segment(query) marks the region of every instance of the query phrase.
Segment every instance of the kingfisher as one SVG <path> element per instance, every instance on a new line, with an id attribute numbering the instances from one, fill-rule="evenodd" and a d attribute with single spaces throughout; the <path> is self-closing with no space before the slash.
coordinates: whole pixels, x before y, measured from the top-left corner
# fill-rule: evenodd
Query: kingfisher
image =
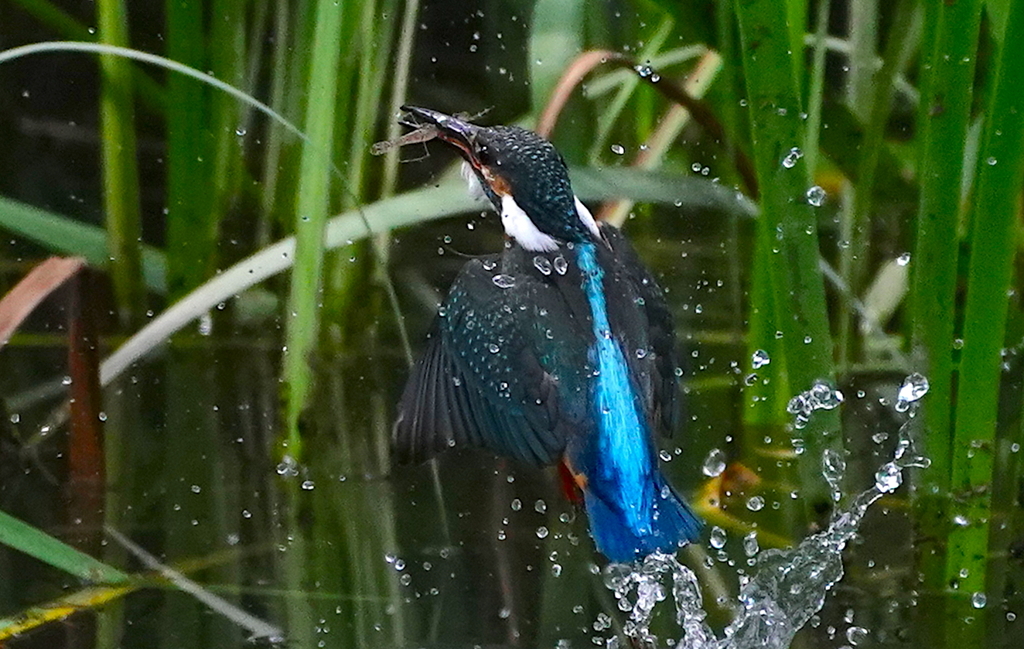
<path id="1" fill-rule="evenodd" d="M 626 563 L 659 551 L 669 553 L 697 539 L 703 524 L 661 473 L 655 433 L 671 433 L 679 418 L 673 319 L 658 285 L 619 229 L 597 220 L 573 192 L 564 159 L 550 142 L 530 131 L 514 126 L 482 127 L 462 118 L 423 108 L 404 105 L 402 123 L 454 147 L 463 159 L 463 172 L 472 194 L 485 197 L 499 215 L 507 239 L 502 252 L 475 258 L 464 265 L 438 311 L 423 353 L 406 383 L 393 429 L 393 449 L 398 462 L 418 462 L 456 446 L 478 447 L 537 466 L 558 465 L 571 488 L 582 497 L 596 549 L 612 562 Z"/>

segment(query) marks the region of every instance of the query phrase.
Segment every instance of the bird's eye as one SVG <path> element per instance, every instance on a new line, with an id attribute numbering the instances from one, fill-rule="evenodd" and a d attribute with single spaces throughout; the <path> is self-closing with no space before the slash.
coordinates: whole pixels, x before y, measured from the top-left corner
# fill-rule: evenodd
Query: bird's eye
<path id="1" fill-rule="evenodd" d="M 477 145 L 475 151 L 476 158 L 482 165 L 489 166 L 493 164 L 494 158 L 492 150 L 486 145 Z"/>

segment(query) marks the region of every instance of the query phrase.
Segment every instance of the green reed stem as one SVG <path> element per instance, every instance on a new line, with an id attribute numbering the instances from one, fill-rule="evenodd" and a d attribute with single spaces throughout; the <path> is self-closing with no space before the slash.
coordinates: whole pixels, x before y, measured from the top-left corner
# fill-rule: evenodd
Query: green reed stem
<path id="1" fill-rule="evenodd" d="M 1003 43 L 995 62 L 983 136 L 970 237 L 970 257 L 957 394 L 951 472 L 954 514 L 968 521 L 966 525 L 954 527 L 949 534 L 945 584 L 958 583 L 956 594 L 965 603 L 971 594 L 985 592 L 993 488 L 992 479 L 1004 341 L 1016 246 L 1017 220 L 1024 170 L 1024 63 L 1017 46 L 1024 38 L 1024 0 L 1014 0 L 1010 6 Z M 1015 489 L 1012 484 L 998 488 Z"/>
<path id="2" fill-rule="evenodd" d="M 914 355 L 930 382 L 930 393 L 924 404 L 923 452 L 932 460 L 931 469 L 922 473 L 921 483 L 915 491 L 919 566 L 925 598 L 939 597 L 946 589 L 946 539 L 951 527 L 948 508 L 954 448 L 951 442 L 953 362 L 952 351 L 956 320 L 961 179 L 963 175 L 965 143 L 969 126 L 981 4 L 975 0 L 966 0 L 952 4 L 924 3 L 925 39 L 922 44 L 922 90 L 918 116 L 920 193 L 910 298 L 912 309 L 911 332 Z M 948 603 L 941 599 L 924 609 L 934 616 L 925 627 L 932 629 L 931 642 L 953 646 L 968 639 L 957 637 L 964 628 L 962 618 L 952 619 L 945 608 Z M 984 633 L 979 624 L 974 626 L 974 633 Z"/>
<path id="3" fill-rule="evenodd" d="M 138 319 L 145 307 L 145 294 L 141 278 L 141 220 L 139 196 L 139 183 L 136 164 L 136 144 L 131 69 L 128 62 L 118 57 L 102 56 L 100 61 L 103 74 L 100 110 L 101 121 L 105 224 L 108 233 L 111 270 L 120 318 L 125 325 Z M 128 46 L 127 14 L 123 0 L 99 0 L 97 4 L 99 35 L 102 42 L 114 45 Z"/>
<path id="4" fill-rule="evenodd" d="M 168 98 L 167 123 L 167 193 L 166 250 L 169 296 L 173 300 L 185 295 L 208 278 L 213 256 L 208 237 L 200 237 L 198 233 L 206 231 L 210 210 L 207 163 L 208 138 L 200 135 L 208 121 L 207 90 L 192 79 L 172 73 L 167 80 Z M 197 69 L 205 68 L 205 37 L 202 29 L 204 9 L 202 1 L 165 0 L 167 54 L 169 58 Z"/>
<path id="5" fill-rule="evenodd" d="M 925 75 L 919 126 L 921 152 L 919 173 L 921 189 L 911 295 L 913 310 L 912 333 L 915 354 L 920 356 L 931 387 L 925 406 L 925 451 L 932 461 L 932 469 L 922 476 L 942 494 L 948 491 L 952 452 L 949 435 L 952 418 L 952 351 L 955 321 L 955 298 L 957 275 L 959 206 L 965 142 L 969 125 L 975 55 L 977 48 L 980 3 L 973 0 L 935 6 L 933 41 L 924 43 L 926 62 Z"/>
<path id="6" fill-rule="evenodd" d="M 799 80 L 796 76 L 793 50 L 787 13 L 792 7 L 774 0 L 755 0 L 735 5 L 739 21 L 757 175 L 762 194 L 758 234 L 762 239 L 761 250 L 771 250 L 769 264 L 776 325 L 782 336 L 777 349 L 783 353 L 791 391 L 808 391 L 817 380 L 833 383 L 832 346 L 828 323 L 823 281 L 818 265 L 819 251 L 815 216 L 804 195 L 809 186 L 809 173 L 798 149 L 806 142 Z M 810 507 L 828 499 L 826 485 L 819 478 L 821 452 L 838 441 L 839 419 L 837 410 L 820 411 L 803 432 L 807 451 L 801 463 L 802 490 Z"/>
<path id="7" fill-rule="evenodd" d="M 318 332 L 324 247 L 324 232 L 329 211 L 331 158 L 329 143 L 333 141 L 338 64 L 341 51 L 342 5 L 332 0 L 318 0 L 312 49 L 311 69 L 307 87 L 307 104 L 304 130 L 309 138 L 302 151 L 295 209 L 296 256 L 291 278 L 289 299 L 287 308 L 286 351 L 284 358 L 284 378 L 287 384 L 286 437 L 282 442 L 282 451 L 297 460 L 301 457 L 301 441 L 298 428 L 299 417 L 311 392 L 312 372 L 309 363 Z"/>

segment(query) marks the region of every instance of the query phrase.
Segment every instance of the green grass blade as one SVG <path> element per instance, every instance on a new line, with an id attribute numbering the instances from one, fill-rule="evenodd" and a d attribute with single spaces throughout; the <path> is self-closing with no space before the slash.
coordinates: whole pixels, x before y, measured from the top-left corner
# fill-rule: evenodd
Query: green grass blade
<path id="1" fill-rule="evenodd" d="M 833 382 L 832 346 L 822 276 L 818 266 L 818 241 L 815 215 L 804 196 L 810 185 L 808 170 L 796 151 L 806 142 L 799 82 L 795 75 L 787 6 L 774 0 L 754 0 L 736 4 L 739 22 L 751 125 L 754 136 L 755 165 L 762 194 L 762 216 L 758 233 L 764 240 L 761 250 L 772 249 L 769 263 L 777 326 L 782 335 L 778 349 L 784 354 L 790 389 L 793 393 L 809 390 L 817 380 Z M 814 507 L 821 500 L 828 502 L 825 484 L 819 477 L 821 453 L 828 444 L 825 432 L 831 433 L 832 444 L 838 439 L 839 419 L 837 410 L 819 411 L 808 427 L 805 452 L 801 463 L 802 491 L 809 506 Z"/>
<path id="2" fill-rule="evenodd" d="M 308 361 L 318 335 L 319 305 L 324 254 L 324 233 L 328 215 L 331 162 L 331 154 L 322 145 L 333 140 L 338 67 L 341 51 L 342 5 L 332 0 L 319 0 L 317 4 L 311 68 L 307 89 L 308 96 L 304 130 L 310 141 L 303 146 L 295 209 L 296 255 L 287 308 L 286 349 L 284 360 L 284 377 L 287 387 L 285 452 L 297 459 L 302 456 L 298 429 L 299 416 L 311 392 L 312 374 Z"/>
<path id="3" fill-rule="evenodd" d="M 1024 171 L 1024 62 L 1015 44 L 1024 42 L 1024 0 L 1014 0 L 1010 8 L 986 112 L 985 132 L 980 154 L 981 161 L 975 194 L 961 358 L 957 391 L 951 482 L 954 499 L 954 514 L 970 521 L 968 525 L 954 527 L 949 536 L 946 583 L 959 583 L 956 595 L 961 602 L 958 617 L 970 610 L 969 595 L 985 591 L 993 489 L 992 478 L 1005 332 L 1017 239 L 1017 216 Z"/>
<path id="4" fill-rule="evenodd" d="M 952 420 L 953 340 L 955 331 L 961 185 L 963 175 L 965 142 L 968 135 L 981 6 L 976 0 L 966 0 L 952 4 L 923 2 L 924 34 L 921 56 L 921 98 L 917 113 L 919 198 L 910 294 L 912 343 L 914 355 L 919 358 L 930 383 L 929 397 L 923 405 L 922 452 L 931 459 L 931 468 L 920 475 L 920 483 L 914 493 L 917 543 L 917 569 L 922 577 L 922 595 L 929 604 L 921 610 L 927 619 L 922 626 L 931 631 L 930 641 L 940 646 L 953 638 L 963 624 L 953 622 L 946 613 L 946 537 L 950 530 L 948 504 L 953 451 L 951 428 Z"/>
<path id="5" fill-rule="evenodd" d="M 125 60 L 103 55 L 101 62 L 103 90 L 100 103 L 102 146 L 105 221 L 109 237 L 110 268 L 120 315 L 123 322 L 132 322 L 139 318 L 146 302 L 141 277 L 141 222 L 138 175 L 136 161 L 136 142 L 131 69 Z M 98 0 L 97 5 L 100 41 L 114 45 L 123 46 L 128 44 L 127 15 L 123 0 Z"/>
<path id="6" fill-rule="evenodd" d="M 86 224 L 4 197 L 0 197 L 0 228 L 35 242 L 54 252 L 84 257 L 95 268 L 106 268 L 109 263 L 107 233 L 101 228 Z M 142 266 L 143 280 L 150 291 L 161 293 L 166 291 L 164 257 L 162 252 L 150 246 L 142 246 Z"/>
<path id="7" fill-rule="evenodd" d="M 980 10 L 979 2 L 966 0 L 949 5 L 937 5 L 938 14 L 934 19 L 933 43 L 925 43 L 926 60 L 930 61 L 931 74 L 926 74 L 919 115 L 922 120 L 919 127 L 921 151 L 919 173 L 921 192 L 919 199 L 917 240 L 913 260 L 911 298 L 913 310 L 912 333 L 915 352 L 923 357 L 931 388 L 925 406 L 925 453 L 932 459 L 932 468 L 922 477 L 943 493 L 947 492 L 951 461 L 950 435 L 953 367 L 952 350 L 954 336 L 961 178 L 963 173 L 965 144 L 969 125 Z"/>
<path id="8" fill-rule="evenodd" d="M 172 300 L 179 298 L 203 282 L 208 276 L 212 259 L 208 246 L 202 244 L 197 233 L 206 231 L 210 210 L 208 179 L 208 138 L 200 134 L 208 128 L 208 108 L 204 88 L 184 76 L 173 74 L 168 76 L 168 108 L 166 117 L 167 147 L 167 214 L 166 227 L 169 294 Z M 168 57 L 194 68 L 203 68 L 206 57 L 202 30 L 204 7 L 201 1 L 166 0 L 166 37 Z"/>
<path id="9" fill-rule="evenodd" d="M 49 565 L 64 571 L 82 580 L 95 583 L 118 584 L 128 583 L 130 579 L 128 575 L 74 548 L 36 528 L 3 512 L 0 512 L 0 543 L 29 555 Z"/>

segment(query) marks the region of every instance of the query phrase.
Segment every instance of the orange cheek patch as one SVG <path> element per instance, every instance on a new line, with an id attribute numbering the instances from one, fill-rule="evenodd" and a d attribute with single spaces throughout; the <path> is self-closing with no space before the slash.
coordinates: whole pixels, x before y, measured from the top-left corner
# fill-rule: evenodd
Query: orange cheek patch
<path id="1" fill-rule="evenodd" d="M 510 185 L 508 183 L 503 177 L 493 173 L 490 167 L 481 167 L 484 177 L 490 187 L 497 195 L 501 196 L 510 195 L 511 191 Z"/>

